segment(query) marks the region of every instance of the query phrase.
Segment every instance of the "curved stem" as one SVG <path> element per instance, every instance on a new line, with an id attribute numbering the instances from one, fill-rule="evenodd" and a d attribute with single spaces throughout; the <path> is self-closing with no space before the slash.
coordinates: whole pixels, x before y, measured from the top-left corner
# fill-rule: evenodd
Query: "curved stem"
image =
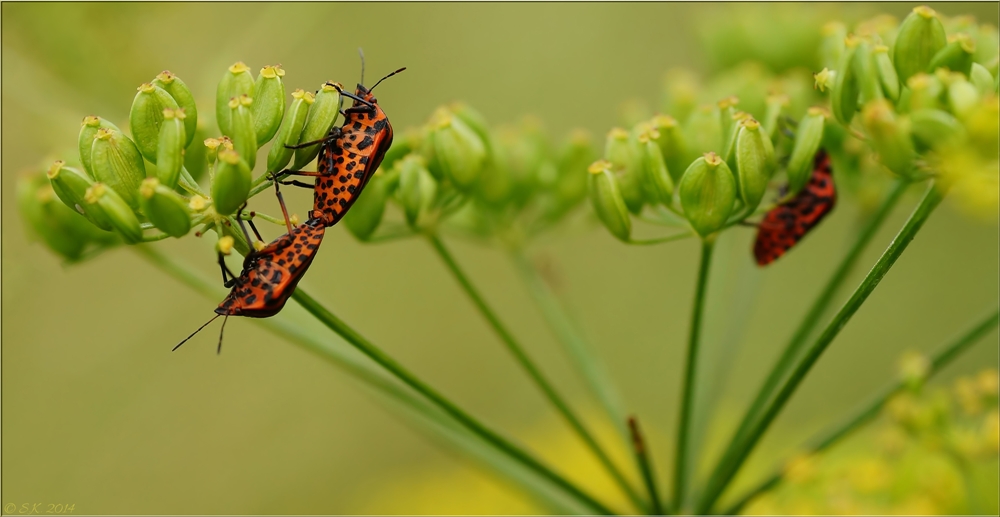
<path id="1" fill-rule="evenodd" d="M 656 485 L 654 473 L 648 451 L 636 417 L 629 417 L 628 422 L 633 442 L 633 447 L 651 502 L 651 510 L 653 515 L 662 515 L 665 513 L 661 503 Z"/>
<path id="2" fill-rule="evenodd" d="M 899 380 L 885 388 L 877 395 L 841 422 L 831 427 L 809 443 L 804 449 L 805 454 L 815 454 L 835 444 L 880 414 L 883 407 L 892 397 L 906 388 L 906 380 Z M 933 353 L 930 362 L 930 367 L 926 375 L 928 379 L 994 329 L 1000 321 L 1000 310 L 994 309 L 991 313 L 968 329 L 960 336 Z M 735 515 L 757 496 L 779 484 L 782 479 L 783 470 L 777 469 L 770 476 L 743 495 L 736 502 L 720 513 L 724 515 Z"/>
<path id="3" fill-rule="evenodd" d="M 932 183 L 920 203 L 886 250 L 848 300 L 800 360 L 771 403 L 747 431 L 745 439 L 731 446 L 713 471 L 705 491 L 696 509 L 698 513 L 703 513 L 712 507 L 775 418 L 790 398 L 806 375 L 825 350 L 877 286 L 906 248 L 945 195 L 946 187 Z"/>
<path id="4" fill-rule="evenodd" d="M 652 245 L 674 241 L 692 237 L 696 234 L 692 232 L 684 232 L 664 237 L 638 240 L 630 240 L 625 244 L 634 245 Z"/>
<path id="5" fill-rule="evenodd" d="M 770 372 L 749 408 L 744 415 L 728 447 L 733 448 L 745 439 L 751 425 L 759 416 L 766 404 L 771 398 L 780 381 L 784 379 L 805 342 L 829 306 L 837 292 L 855 266 L 862 253 L 901 198 L 909 183 L 903 180 L 897 180 L 896 184 L 861 231 L 853 245 L 832 275 L 804 317 L 775 365 Z M 728 450 L 723 456 L 735 453 Z"/>
<path id="6" fill-rule="evenodd" d="M 418 392 L 473 432 L 544 477 L 559 486 L 597 512 L 603 514 L 613 514 L 611 510 L 575 485 L 505 438 L 488 428 L 414 375 L 307 294 L 304 290 L 298 288 L 292 296 L 299 304 L 326 326 L 335 332 L 356 348 L 403 382 Z"/>
<path id="7" fill-rule="evenodd" d="M 708 278 L 715 241 L 715 235 L 702 240 L 701 259 L 693 303 L 682 390 L 682 397 L 679 412 L 676 445 L 675 449 L 674 488 L 673 492 L 675 513 L 680 513 L 685 501 L 688 469 L 688 437 L 692 423 L 692 412 L 695 395 L 695 380 L 703 314 L 707 289 Z"/>
<path id="8" fill-rule="evenodd" d="M 427 233 L 427 239 L 450 271 L 520 365 L 557 410 L 592 451 L 627 496 L 641 509 L 645 510 L 647 504 L 638 495 L 590 432 L 548 381 L 517 341 L 486 302 L 459 266 L 440 238 L 435 233 Z"/>

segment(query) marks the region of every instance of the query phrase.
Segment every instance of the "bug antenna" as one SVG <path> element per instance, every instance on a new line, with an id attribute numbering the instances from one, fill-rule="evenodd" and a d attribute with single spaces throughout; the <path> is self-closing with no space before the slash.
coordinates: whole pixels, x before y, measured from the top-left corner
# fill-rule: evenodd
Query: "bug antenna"
<path id="1" fill-rule="evenodd" d="M 363 51 L 361 47 L 359 47 L 358 50 L 360 58 L 361 64 L 361 73 L 360 84 L 364 84 L 365 61 L 365 57 Z"/>
<path id="2" fill-rule="evenodd" d="M 368 90 L 370 92 L 374 90 L 380 83 L 386 79 L 395 75 L 407 69 L 406 68 L 405 66 L 394 71 L 380 79 L 377 83 Z"/>
<path id="3" fill-rule="evenodd" d="M 224 319 L 220 332 L 219 340 L 217 350 L 217 355 L 222 353 L 221 352 L 221 345 L 222 347 L 224 329 L 227 321 L 228 321 L 228 313 Z"/>
<path id="4" fill-rule="evenodd" d="M 354 94 L 343 89 L 339 84 L 333 83 L 327 83 L 335 88 L 341 96 L 349 98 L 365 105 L 371 108 L 374 108 L 374 105 L 370 102 Z"/>
<path id="5" fill-rule="evenodd" d="M 176 350 L 182 345 L 193 337 L 199 332 L 212 322 L 220 316 L 217 314 L 207 322 L 197 329 L 197 330 L 182 341 L 173 348 L 172 351 Z"/>

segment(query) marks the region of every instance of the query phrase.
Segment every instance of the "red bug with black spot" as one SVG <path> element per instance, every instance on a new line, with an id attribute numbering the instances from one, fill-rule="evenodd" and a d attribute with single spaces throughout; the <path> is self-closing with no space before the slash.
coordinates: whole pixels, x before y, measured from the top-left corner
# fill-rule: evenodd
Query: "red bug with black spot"
<path id="1" fill-rule="evenodd" d="M 314 189 L 314 211 L 321 213 L 325 224 L 331 226 L 339 222 L 351 207 L 381 163 L 393 140 L 393 132 L 390 122 L 372 92 L 382 81 L 406 69 L 401 68 L 381 78 L 370 90 L 359 83 L 354 94 L 344 91 L 340 84 L 330 83 L 341 95 L 355 100 L 353 105 L 343 112 L 345 120 L 342 126 L 332 128 L 322 140 L 288 147 L 296 148 L 321 143 L 316 172 L 283 170 L 280 174 L 317 177 L 314 185 L 293 181 L 281 181 L 281 183 Z M 364 63 L 362 55 L 362 83 L 364 72 Z"/>
<path id="2" fill-rule="evenodd" d="M 836 190 L 832 175 L 831 161 L 829 155 L 821 148 L 814 158 L 814 167 L 808 184 L 792 199 L 770 210 L 759 225 L 753 251 L 758 265 L 764 266 L 778 259 L 794 246 L 834 208 L 836 201 Z"/>
<path id="3" fill-rule="evenodd" d="M 265 318 L 275 315 L 282 309 L 311 264 L 319 248 L 325 233 L 326 226 L 319 214 L 310 211 L 310 219 L 292 229 L 283 201 L 278 193 L 288 232 L 259 250 L 250 251 L 244 259 L 241 274 L 237 277 L 230 272 L 220 251 L 218 258 L 222 272 L 224 285 L 232 290 L 215 310 L 215 316 L 174 347 L 174 351 L 220 316 L 225 316 L 219 339 L 218 351 L 221 352 L 223 331 L 229 316 L 240 316 L 256 318 Z M 252 221 L 248 221 L 259 240 L 260 235 Z M 250 238 L 244 226 L 243 231 L 249 244 Z M 241 226 L 243 221 L 238 218 Z"/>

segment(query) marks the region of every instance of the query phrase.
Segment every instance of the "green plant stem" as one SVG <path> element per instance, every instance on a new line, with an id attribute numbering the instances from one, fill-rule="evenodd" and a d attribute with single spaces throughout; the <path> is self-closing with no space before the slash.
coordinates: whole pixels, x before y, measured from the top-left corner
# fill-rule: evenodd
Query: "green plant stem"
<path id="1" fill-rule="evenodd" d="M 444 441 L 474 455 L 485 463 L 515 482 L 546 506 L 566 511 L 564 506 L 553 499 L 545 488 L 549 486 L 539 484 L 537 471 L 529 469 L 491 442 L 483 440 L 481 435 L 472 432 L 439 409 L 416 397 L 413 392 L 367 363 L 315 338 L 297 325 L 285 321 L 281 318 L 253 319 L 258 324 L 298 345 L 328 362 L 343 369 L 395 405 L 407 409 L 407 414 L 421 418 L 416 422 L 442 435 Z M 208 298 L 217 299 L 223 291 L 183 265 L 178 263 L 158 252 L 152 246 L 130 246 L 135 252 L 154 266 Z M 529 477 L 523 474 L 529 471 L 533 474 Z"/>
<path id="2" fill-rule="evenodd" d="M 292 297 L 310 313 L 325 325 L 378 364 L 442 409 L 473 432 L 565 490 L 594 510 L 602 514 L 613 514 L 611 510 L 569 481 L 502 436 L 488 428 L 414 375 L 350 327 L 301 289 L 297 289 Z"/>
<path id="3" fill-rule="evenodd" d="M 748 430 L 745 439 L 738 443 L 732 444 L 712 472 L 705 490 L 696 509 L 698 513 L 704 513 L 713 506 L 774 419 L 788 401 L 806 375 L 825 350 L 877 286 L 903 252 L 927 219 L 944 197 L 946 188 L 932 182 L 920 203 L 899 232 L 856 290 L 799 361 L 772 401 Z"/>
<path id="4" fill-rule="evenodd" d="M 680 240 L 695 236 L 694 232 L 684 232 L 663 237 L 647 239 L 631 239 L 625 244 L 634 245 L 652 245 Z"/>
<path id="5" fill-rule="evenodd" d="M 674 511 L 679 514 L 685 501 L 688 467 L 688 448 L 689 434 L 692 423 L 692 412 L 695 395 L 694 390 L 702 323 L 708 279 L 715 242 L 715 235 L 702 240 L 701 259 L 693 303 L 681 398 L 679 413 L 675 452 L 674 485 Z"/>
<path id="6" fill-rule="evenodd" d="M 901 198 L 909 183 L 898 179 L 894 187 L 862 229 L 853 245 L 834 272 L 804 317 L 775 365 L 770 372 L 744 416 L 730 442 L 730 449 L 745 440 L 751 425 L 759 417 L 761 412 L 771 398 L 780 381 L 784 379 L 806 341 L 831 303 L 835 295 L 854 268 L 862 253 Z M 727 450 L 723 457 L 734 452 Z"/>
<path id="7" fill-rule="evenodd" d="M 628 422 L 633 442 L 633 447 L 651 502 L 652 515 L 663 515 L 664 511 L 660 500 L 656 486 L 655 478 L 648 451 L 636 417 L 630 417 Z"/>
<path id="8" fill-rule="evenodd" d="M 832 446 L 877 416 L 885 405 L 892 397 L 906 389 L 906 381 L 898 380 L 885 388 L 878 394 L 841 422 L 831 427 L 809 443 L 804 449 L 805 454 L 814 454 L 820 452 Z M 928 379 L 938 372 L 995 328 L 1000 322 L 1000 310 L 994 309 L 991 313 L 966 330 L 962 335 L 943 346 L 933 353 L 930 362 L 930 367 L 927 373 Z M 783 478 L 783 469 L 777 469 L 771 475 L 739 498 L 736 502 L 720 513 L 724 515 L 735 515 L 757 496 L 777 485 Z"/>
<path id="9" fill-rule="evenodd" d="M 557 410 L 592 451 L 627 496 L 641 509 L 645 510 L 647 505 L 631 486 L 594 437 L 547 380 L 518 342 L 502 323 L 464 273 L 439 237 L 433 233 L 428 233 L 427 238 L 431 245 L 470 298 L 518 362 Z"/>
<path id="10" fill-rule="evenodd" d="M 526 256 L 522 249 L 512 249 L 508 254 L 547 323 L 564 347 L 586 385 L 600 403 L 609 420 L 617 430 L 626 444 L 630 443 L 630 436 L 625 424 L 626 418 L 618 392 L 602 363 L 593 353 L 593 349 L 567 314 L 555 294 Z"/>

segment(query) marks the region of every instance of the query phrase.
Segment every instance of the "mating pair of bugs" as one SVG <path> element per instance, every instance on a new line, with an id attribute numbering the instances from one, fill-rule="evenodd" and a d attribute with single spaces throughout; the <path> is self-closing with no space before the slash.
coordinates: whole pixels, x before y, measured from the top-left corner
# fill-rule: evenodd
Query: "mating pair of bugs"
<path id="1" fill-rule="evenodd" d="M 240 276 L 233 275 L 229 270 L 220 251 L 218 258 L 224 285 L 232 291 L 215 310 L 216 315 L 173 348 L 174 351 L 220 316 L 224 317 L 218 345 L 220 353 L 225 323 L 230 315 L 260 318 L 273 316 L 281 310 L 314 259 L 325 234 L 325 229 L 338 223 L 352 206 L 380 164 L 393 139 L 393 131 L 388 119 L 372 92 L 384 80 L 406 69 L 401 68 L 385 76 L 369 89 L 363 86 L 364 62 L 362 54 L 362 78 L 353 94 L 344 90 L 340 84 L 330 83 L 342 96 L 353 100 L 353 106 L 341 112 L 345 119 L 342 126 L 333 126 L 322 139 L 286 147 L 297 148 L 320 145 L 316 171 L 294 171 L 286 169 L 271 177 L 288 232 L 261 249 L 250 252 L 245 256 Z M 314 189 L 314 204 L 307 221 L 293 228 L 278 184 L 291 185 Z M 280 179 L 286 176 L 316 177 L 314 184 Z M 242 207 L 236 217 L 248 243 L 252 242 L 241 218 Z M 249 223 L 259 241 L 263 239 L 250 219 Z"/>

